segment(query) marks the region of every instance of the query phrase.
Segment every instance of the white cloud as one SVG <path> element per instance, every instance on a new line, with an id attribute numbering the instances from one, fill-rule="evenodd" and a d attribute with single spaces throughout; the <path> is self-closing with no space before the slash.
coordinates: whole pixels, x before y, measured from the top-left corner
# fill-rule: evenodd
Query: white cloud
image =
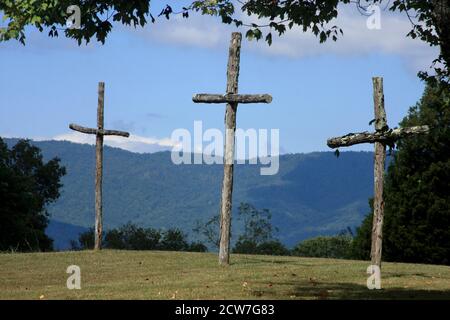
<path id="1" fill-rule="evenodd" d="M 293 59 L 320 55 L 331 54 L 341 56 L 362 56 L 370 54 L 383 54 L 400 56 L 406 64 L 416 72 L 429 67 L 431 63 L 437 56 L 438 52 L 437 48 L 431 48 L 425 43 L 417 39 L 412 39 L 406 36 L 411 29 L 411 24 L 406 15 L 387 11 L 381 11 L 381 30 L 369 30 L 366 24 L 368 17 L 360 14 L 354 5 L 340 6 L 339 17 L 329 25 L 337 25 L 343 29 L 344 35 L 339 38 L 337 42 L 330 40 L 321 45 L 316 37 L 310 32 L 304 33 L 297 27 L 287 31 L 282 37 L 276 37 L 274 32 L 273 45 L 269 46 L 263 41 L 253 41 L 248 44 L 249 49 L 265 55 L 289 57 Z M 159 19 L 156 24 L 147 27 L 138 31 L 140 35 L 151 40 L 185 46 L 212 48 L 225 48 L 228 44 L 230 32 L 236 29 L 232 26 L 222 24 L 219 18 L 197 15 L 193 15 L 188 19 L 184 19 L 178 16 L 171 18 L 171 20 Z M 264 23 L 264 21 L 258 21 L 253 17 L 240 17 L 248 22 Z M 242 27 L 239 31 L 246 31 Z"/>
<path id="2" fill-rule="evenodd" d="M 160 139 L 135 135 L 131 135 L 127 138 L 112 136 L 106 136 L 104 140 L 104 144 L 113 147 L 119 148 L 133 152 L 142 153 L 154 153 L 154 152 L 171 150 L 177 143 L 168 138 Z M 53 137 L 52 140 L 63 141 L 68 141 L 76 143 L 95 145 L 95 136 L 91 135 L 88 135 L 76 132 L 71 133 L 64 134 Z M 38 139 L 41 140 L 49 140 L 47 139 Z"/>
<path id="3" fill-rule="evenodd" d="M 314 56 L 334 54 L 340 56 L 364 56 L 370 54 L 383 54 L 399 56 L 414 73 L 429 67 L 438 54 L 437 47 L 431 48 L 425 43 L 418 39 L 407 38 L 406 34 L 411 30 L 411 24 L 407 17 L 404 13 L 393 13 L 387 10 L 381 11 L 381 30 L 368 30 L 366 23 L 368 17 L 361 14 L 353 4 L 339 6 L 339 17 L 329 25 L 336 25 L 344 29 L 344 35 L 336 43 L 330 40 L 323 44 L 310 32 L 304 33 L 298 27 L 288 31 L 279 38 L 274 31 L 273 43 L 270 47 L 263 41 L 246 43 L 248 49 L 264 55 L 284 57 L 295 59 Z M 187 20 L 179 15 L 172 16 L 170 20 L 160 17 L 155 24 L 149 24 L 144 28 L 139 28 L 128 27 L 116 24 L 117 31 L 125 32 L 129 34 L 136 34 L 152 42 L 168 43 L 173 45 L 199 47 L 214 49 L 225 49 L 228 45 L 231 31 L 246 31 L 245 27 L 237 29 L 232 25 L 224 25 L 218 17 L 203 16 L 199 14 L 192 14 Z M 28 43 L 41 48 L 66 50 L 75 48 L 92 51 L 101 46 L 95 41 L 86 46 L 78 47 L 72 39 L 68 40 L 62 36 L 58 38 L 49 40 L 46 34 L 37 32 L 33 28 L 33 32 L 28 32 Z M 14 41 L 0 44 L 4 49 L 23 48 Z M 262 23 L 266 22 L 241 14 L 239 17 L 248 23 L 255 22 Z M 266 27 L 265 32 L 269 31 Z"/>
<path id="4" fill-rule="evenodd" d="M 140 29 L 136 31 L 144 36 L 162 42 L 183 45 L 201 47 L 212 48 L 221 46 L 222 38 L 225 33 L 226 26 L 222 25 L 216 21 L 210 21 L 213 19 L 206 17 L 198 18 L 194 16 L 188 19 L 183 19 L 177 16 L 168 21 L 167 20 L 163 21 L 159 20 L 155 25 L 152 25 L 145 29 Z"/>

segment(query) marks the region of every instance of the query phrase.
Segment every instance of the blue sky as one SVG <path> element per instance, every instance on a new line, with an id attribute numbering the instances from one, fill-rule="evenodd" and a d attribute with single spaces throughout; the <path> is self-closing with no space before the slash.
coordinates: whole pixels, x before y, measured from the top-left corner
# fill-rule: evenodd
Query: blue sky
<path id="1" fill-rule="evenodd" d="M 27 31 L 27 45 L 23 46 L 13 41 L 0 44 L 0 87 L 2 91 L 0 106 L 0 136 L 39 139 L 65 139 L 77 142 L 93 142 L 70 131 L 68 124 L 72 122 L 88 126 L 96 126 L 97 81 L 106 81 L 105 123 L 108 128 L 127 130 L 134 134 L 132 139 L 120 142 L 115 140 L 108 143 L 134 151 L 149 152 L 170 147 L 170 137 L 173 130 L 181 127 L 193 131 L 194 120 L 203 120 L 203 127 L 223 129 L 224 105 L 195 105 L 191 100 L 193 93 L 224 93 L 226 81 L 227 48 L 232 27 L 222 25 L 219 19 L 194 15 L 188 20 L 177 17 L 169 21 L 159 18 L 156 24 L 137 29 L 116 26 L 104 46 L 95 43 L 78 47 L 75 42 L 62 38 L 50 38 L 33 29 Z M 283 152 L 306 152 L 327 150 L 326 138 L 362 130 L 372 130 L 368 123 L 373 117 L 372 76 L 384 76 L 386 107 L 389 125 L 396 126 L 421 96 L 424 87 L 415 74 L 427 67 L 436 55 L 436 51 L 417 40 L 405 39 L 410 26 L 406 17 L 383 11 L 381 15 L 381 30 L 369 30 L 366 26 L 366 19 L 351 6 L 345 8 L 337 23 L 344 28 L 345 35 L 338 42 L 321 45 L 313 36 L 294 30 L 280 38 L 274 38 L 273 46 L 244 40 L 241 56 L 240 93 L 269 93 L 274 97 L 271 105 L 246 105 L 239 108 L 237 121 L 240 128 L 280 129 L 280 142 Z M 156 15 L 166 2 L 153 1 Z M 370 150 L 372 146 L 356 146 L 351 150 Z"/>

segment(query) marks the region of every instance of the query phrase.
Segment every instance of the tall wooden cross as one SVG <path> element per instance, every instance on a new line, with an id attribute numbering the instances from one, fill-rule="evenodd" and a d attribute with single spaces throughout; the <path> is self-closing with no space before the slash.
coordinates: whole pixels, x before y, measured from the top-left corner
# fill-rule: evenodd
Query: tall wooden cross
<path id="1" fill-rule="evenodd" d="M 269 103 L 273 100 L 269 94 L 249 95 L 242 95 L 238 94 L 238 83 L 240 59 L 240 54 L 242 35 L 236 32 L 232 34 L 229 52 L 229 56 L 227 70 L 227 83 L 226 94 L 198 94 L 193 97 L 194 103 L 216 103 L 214 104 L 226 103 L 225 121 L 226 135 L 224 150 L 224 171 L 221 200 L 220 240 L 219 255 L 219 265 L 228 265 L 230 252 L 230 238 L 231 218 L 232 202 L 233 180 L 234 158 L 235 141 L 236 119 L 237 108 L 239 103 L 247 104 L 252 103 Z"/>
<path id="2" fill-rule="evenodd" d="M 102 189 L 103 167 L 103 144 L 104 136 L 110 135 L 126 137 L 129 137 L 129 133 L 115 130 L 104 130 L 104 90 L 105 86 L 104 82 L 99 82 L 98 87 L 98 98 L 97 121 L 97 128 L 88 128 L 73 124 L 69 125 L 70 129 L 87 134 L 96 134 L 96 162 L 95 185 L 95 249 L 99 251 L 102 247 L 102 235 L 103 231 L 102 214 Z"/>
<path id="3" fill-rule="evenodd" d="M 327 141 L 327 145 L 331 148 L 345 147 L 358 144 L 367 143 L 375 143 L 374 178 L 374 208 L 372 232 L 371 253 L 371 263 L 381 268 L 382 244 L 382 230 L 384 214 L 383 185 L 384 179 L 386 152 L 386 145 L 391 145 L 402 138 L 419 134 L 425 134 L 429 132 L 429 126 L 419 126 L 402 128 L 390 129 L 387 124 L 386 114 L 384 106 L 383 78 L 375 77 L 373 80 L 373 88 L 375 117 L 374 121 L 375 133 L 364 132 L 360 133 L 353 133 L 340 137 L 332 138 Z"/>

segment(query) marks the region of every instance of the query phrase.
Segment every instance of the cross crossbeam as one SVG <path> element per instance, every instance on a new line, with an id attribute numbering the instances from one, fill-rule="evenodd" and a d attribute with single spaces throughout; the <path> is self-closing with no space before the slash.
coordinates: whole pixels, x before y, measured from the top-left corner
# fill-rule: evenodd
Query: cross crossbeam
<path id="1" fill-rule="evenodd" d="M 260 103 L 272 103 L 272 97 L 267 94 L 256 94 L 252 95 L 248 94 L 223 94 L 225 95 L 217 94 L 196 94 L 193 98 L 193 102 L 198 103 L 223 104 L 221 103 L 237 103 L 241 104 Z"/>
<path id="2" fill-rule="evenodd" d="M 80 126 L 75 124 L 70 124 L 69 127 L 72 130 L 87 134 L 101 135 L 106 136 L 113 136 L 111 135 L 118 136 L 127 137 L 127 138 L 131 135 L 127 132 L 115 130 L 102 130 Z"/>
<path id="3" fill-rule="evenodd" d="M 387 145 L 398 140 L 411 136 L 419 134 L 423 134 L 428 133 L 430 129 L 429 126 L 425 125 L 423 126 L 417 126 L 413 127 L 401 128 L 390 129 L 385 131 L 373 132 L 350 133 L 344 136 L 331 138 L 327 140 L 327 145 L 331 148 L 347 147 L 349 146 L 366 143 L 373 143 L 378 142 L 383 143 Z"/>

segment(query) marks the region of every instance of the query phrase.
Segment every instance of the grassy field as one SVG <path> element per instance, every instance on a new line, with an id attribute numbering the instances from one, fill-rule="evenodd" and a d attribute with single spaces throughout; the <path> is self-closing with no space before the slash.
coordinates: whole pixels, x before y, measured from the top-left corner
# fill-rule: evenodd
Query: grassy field
<path id="1" fill-rule="evenodd" d="M 360 261 L 283 257 L 232 255 L 232 266 L 224 268 L 217 266 L 217 255 L 208 253 L 189 253 L 129 251 L 105 250 L 101 252 L 86 251 L 78 252 L 16 254 L 0 254 L 0 299 L 450 299 L 450 267 L 429 265 L 388 263 L 383 264 L 382 290 L 372 291 L 367 289 L 366 284 L 368 262 Z M 78 265 L 81 269 L 81 290 L 67 290 L 66 285 L 67 275 L 66 268 L 70 265 Z"/>

